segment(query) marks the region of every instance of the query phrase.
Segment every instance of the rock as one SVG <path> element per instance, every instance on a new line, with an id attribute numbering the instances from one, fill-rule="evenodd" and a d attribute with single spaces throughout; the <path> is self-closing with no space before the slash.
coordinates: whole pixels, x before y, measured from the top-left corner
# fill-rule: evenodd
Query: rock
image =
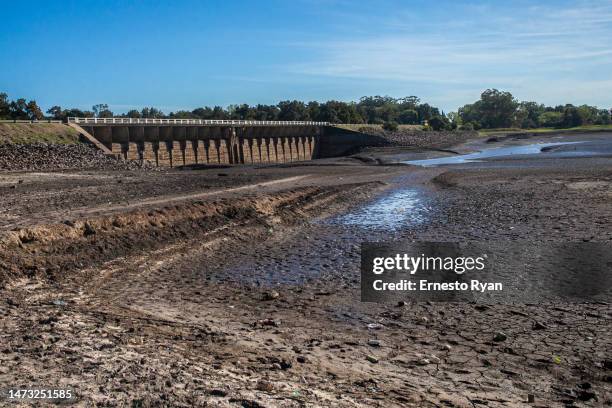
<path id="1" fill-rule="evenodd" d="M 444 344 L 442 347 L 442 349 L 446 351 L 450 351 L 452 350 L 452 346 L 451 346 L 448 344 Z"/>
<path id="2" fill-rule="evenodd" d="M 296 362 L 303 364 L 307 362 L 307 360 L 305 356 L 300 356 L 302 355 L 298 356 L 297 356 L 296 360 L 298 361 Z"/>
<path id="3" fill-rule="evenodd" d="M 397 304 L 398 307 L 403 307 L 407 305 L 407 302 L 403 301 L 399 301 Z"/>
<path id="4" fill-rule="evenodd" d="M 39 321 L 40 324 L 44 324 L 44 325 L 53 323 L 58 322 L 58 318 L 55 316 L 49 316 L 49 317 L 41 319 Z"/>
<path id="5" fill-rule="evenodd" d="M 375 364 L 378 363 L 379 359 L 372 355 L 369 355 L 366 357 L 367 361 L 368 361 Z"/>
<path id="6" fill-rule="evenodd" d="M 417 365 L 418 364 L 423 366 L 428 365 L 432 362 L 428 359 L 426 358 L 422 358 L 417 361 Z"/>
<path id="7" fill-rule="evenodd" d="M 372 339 L 368 340 L 368 345 L 370 345 L 372 347 L 380 347 L 381 345 L 381 344 L 380 340 L 375 339 Z"/>
<path id="8" fill-rule="evenodd" d="M 582 401 L 588 401 L 592 399 L 596 399 L 596 395 L 593 391 L 580 389 L 576 392 L 577 398 L 581 400 Z"/>
<path id="9" fill-rule="evenodd" d="M 507 335 L 501 331 L 496 333 L 493 339 L 493 341 L 497 342 L 501 342 L 507 340 Z"/>
<path id="10" fill-rule="evenodd" d="M 263 380 L 261 380 L 257 382 L 256 387 L 257 390 L 267 392 L 271 392 L 274 390 L 274 386 L 271 382 Z"/>
<path id="11" fill-rule="evenodd" d="M 263 293 L 262 298 L 262 300 L 267 301 L 273 300 L 279 298 L 280 294 L 276 291 L 274 290 L 270 290 L 272 291 L 267 291 Z"/>
<path id="12" fill-rule="evenodd" d="M 537 321 L 534 321 L 532 325 L 532 329 L 535 330 L 543 330 L 547 329 L 547 326 Z"/>
<path id="13" fill-rule="evenodd" d="M 272 326 L 276 327 L 280 326 L 280 322 L 270 318 L 265 319 L 257 320 L 256 325 L 265 326 Z"/>
<path id="14" fill-rule="evenodd" d="M 371 323 L 367 325 L 367 328 L 370 330 L 380 330 L 384 328 L 385 327 L 381 324 L 377 323 Z"/>
<path id="15" fill-rule="evenodd" d="M 441 359 L 434 355 L 431 355 L 429 358 L 430 362 L 434 364 L 439 364 L 441 363 Z"/>
<path id="16" fill-rule="evenodd" d="M 89 145 L 81 143 L 73 144 L 50 144 L 44 143 L 20 144 L 2 143 L 0 147 L 0 169 L 18 171 L 30 171 L 76 169 L 134 170 L 141 168 L 151 169 L 155 168 L 153 163 L 146 162 L 141 164 L 136 161 L 125 161 L 109 156 Z M 23 179 L 17 183 L 22 184 Z"/>
<path id="17" fill-rule="evenodd" d="M 96 234 L 96 230 L 95 229 L 89 222 L 86 222 L 84 226 L 84 233 L 83 231 L 84 236 L 88 236 Z"/>

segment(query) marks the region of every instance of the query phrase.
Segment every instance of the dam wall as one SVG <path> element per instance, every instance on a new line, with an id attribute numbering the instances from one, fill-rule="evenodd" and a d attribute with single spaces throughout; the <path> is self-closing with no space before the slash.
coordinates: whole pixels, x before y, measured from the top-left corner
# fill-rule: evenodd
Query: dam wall
<path id="1" fill-rule="evenodd" d="M 317 141 L 323 131 L 321 126 L 308 125 L 300 126 L 262 126 L 252 127 L 177 125 L 161 126 L 151 125 L 147 126 L 133 125 L 90 125 L 84 124 L 78 126 L 102 145 L 111 153 L 125 160 L 148 161 L 159 166 L 184 166 L 200 164 L 220 164 L 224 165 L 237 164 L 282 163 L 312 159 Z"/>
<path id="2" fill-rule="evenodd" d="M 69 125 L 76 129 L 91 142 L 106 152 L 126 160 L 145 161 L 161 166 L 218 165 L 284 163 L 347 155 L 365 146 L 381 146 L 387 143 L 384 138 L 340 128 L 319 122 L 239 121 L 176 119 L 87 118 L 69 118 Z"/>

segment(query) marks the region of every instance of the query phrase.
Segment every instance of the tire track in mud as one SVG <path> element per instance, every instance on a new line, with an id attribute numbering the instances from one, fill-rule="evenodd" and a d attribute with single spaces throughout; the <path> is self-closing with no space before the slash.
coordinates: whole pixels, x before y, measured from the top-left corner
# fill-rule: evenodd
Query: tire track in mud
<path id="1" fill-rule="evenodd" d="M 7 224 L 3 228 L 8 229 L 23 228 L 34 223 L 44 223 L 59 222 L 68 218 L 72 218 L 76 216 L 81 218 L 114 213 L 147 207 L 153 207 L 164 206 L 185 201 L 204 199 L 212 197 L 232 196 L 236 193 L 242 193 L 246 191 L 261 190 L 271 187 L 278 187 L 284 185 L 295 185 L 296 182 L 310 177 L 309 174 L 290 177 L 236 187 L 204 192 L 148 198 L 120 205 L 108 205 L 93 207 L 84 207 L 67 210 L 52 211 L 45 213 L 44 217 L 35 220 L 29 219 Z"/>
<path id="2" fill-rule="evenodd" d="M 248 226 L 266 232 L 271 224 L 285 223 L 289 224 L 303 220 L 308 213 L 355 190 L 371 188 L 379 183 L 356 183 L 329 187 L 306 186 L 270 193 L 260 192 L 256 195 L 236 198 L 221 198 L 215 201 L 187 200 L 171 205 L 172 201 L 163 201 L 167 206 L 152 209 L 144 208 L 109 215 L 19 229 L 0 234 L 0 287 L 19 277 L 40 277 L 51 280 L 68 279 L 75 270 L 90 275 L 97 274 L 96 270 L 105 263 L 135 254 L 150 253 L 174 245 L 190 246 L 194 242 L 201 243 L 217 235 L 230 233 L 241 237 L 241 228 Z M 285 179 L 272 181 L 268 185 L 289 182 Z"/>

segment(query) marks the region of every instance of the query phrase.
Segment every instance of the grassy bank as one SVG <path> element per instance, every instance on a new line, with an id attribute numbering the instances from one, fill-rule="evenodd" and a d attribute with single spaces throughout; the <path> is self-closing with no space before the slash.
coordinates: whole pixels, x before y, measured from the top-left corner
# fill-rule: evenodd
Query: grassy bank
<path id="1" fill-rule="evenodd" d="M 612 130 L 612 125 L 590 125 L 588 126 L 583 126 L 568 128 L 536 128 L 532 129 L 510 128 L 488 129 L 483 129 L 477 132 L 482 136 L 487 136 L 499 134 L 518 133 L 552 133 L 550 132 L 559 133 L 567 132 L 586 131 Z"/>
<path id="2" fill-rule="evenodd" d="M 74 144 L 78 142 L 78 133 L 72 128 L 63 124 L 55 123 L 0 123 L 0 143 L 10 143 L 23 144 L 42 143 L 65 144 Z"/>

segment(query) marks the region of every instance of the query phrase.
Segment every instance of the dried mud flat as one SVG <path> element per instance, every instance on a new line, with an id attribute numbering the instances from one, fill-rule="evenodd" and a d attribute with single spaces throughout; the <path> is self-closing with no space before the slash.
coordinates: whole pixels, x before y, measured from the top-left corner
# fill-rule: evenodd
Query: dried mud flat
<path id="1" fill-rule="evenodd" d="M 209 169 L 204 171 L 64 173 L 7 173 L 2 175 L 0 277 L 0 387 L 35 385 L 72 387 L 79 394 L 75 406 L 431 406 L 482 407 L 527 406 L 607 406 L 612 402 L 611 309 L 609 303 L 492 305 L 427 303 L 395 305 L 364 304 L 359 301 L 359 242 L 367 240 L 417 239 L 422 240 L 532 240 L 534 245 L 546 240 L 612 240 L 612 163 L 608 157 L 529 162 L 523 166 L 496 164 L 447 168 L 367 165 L 348 159 L 291 167 Z M 427 220 L 390 231 L 333 223 L 334 215 L 347 212 L 386 193 L 409 186 L 423 192 Z"/>

